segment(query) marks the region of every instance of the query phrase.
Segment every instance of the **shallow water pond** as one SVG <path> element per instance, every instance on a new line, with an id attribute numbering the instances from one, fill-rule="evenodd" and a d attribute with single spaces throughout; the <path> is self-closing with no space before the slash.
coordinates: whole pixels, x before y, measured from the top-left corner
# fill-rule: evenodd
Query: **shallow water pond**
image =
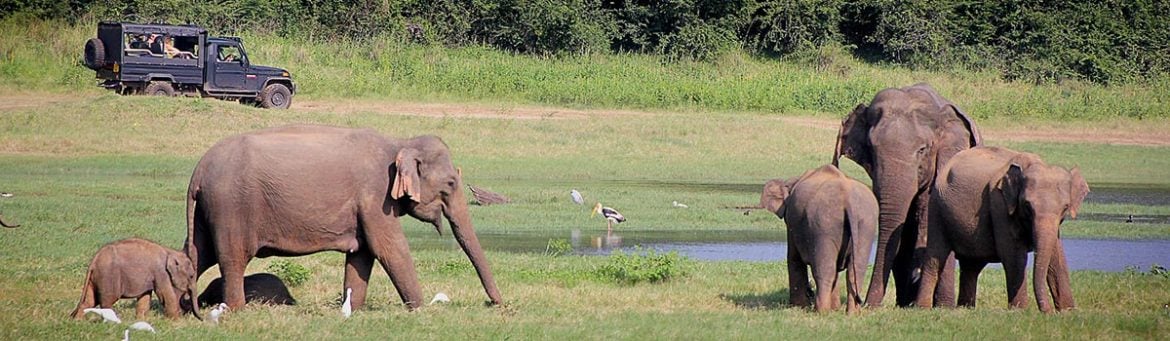
<path id="1" fill-rule="evenodd" d="M 617 231 L 609 235 L 605 230 L 575 230 L 558 233 L 538 232 L 478 233 L 481 242 L 487 250 L 523 253 L 543 253 L 550 249 L 550 240 L 568 241 L 576 255 L 608 255 L 617 250 L 632 252 L 635 246 L 666 252 L 673 251 L 694 259 L 708 261 L 778 261 L 786 259 L 787 247 L 784 234 L 778 231 Z M 1065 239 L 1064 244 L 1070 268 L 1076 270 L 1124 271 L 1128 265 L 1147 270 L 1152 264 L 1170 265 L 1170 240 L 1105 240 Z M 415 249 L 459 249 L 458 245 L 448 233 L 441 237 L 429 230 L 429 233 L 409 233 L 411 247 Z"/>

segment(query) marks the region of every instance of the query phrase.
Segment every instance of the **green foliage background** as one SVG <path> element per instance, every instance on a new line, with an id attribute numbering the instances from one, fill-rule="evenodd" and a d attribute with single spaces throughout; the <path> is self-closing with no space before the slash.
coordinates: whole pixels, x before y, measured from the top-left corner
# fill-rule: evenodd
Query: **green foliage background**
<path id="1" fill-rule="evenodd" d="M 984 1 L 944 0 L 909 1 L 903 0 L 657 0 L 497 0 L 360 0 L 338 1 L 219 0 L 205 1 L 175 0 L 73 0 L 69 1 L 19 0 L 0 3 L 0 17 L 24 15 L 45 19 L 193 22 L 221 34 L 269 34 L 312 41 L 343 41 L 393 38 L 404 41 L 460 47 L 482 45 L 520 53 L 540 55 L 618 52 L 661 54 L 674 58 L 709 59 L 729 50 L 739 49 L 766 56 L 781 56 L 828 47 L 846 51 L 870 61 L 906 65 L 919 68 L 993 70 L 1006 79 L 1043 83 L 1077 79 L 1106 84 L 1138 81 L 1165 76 L 1170 70 L 1170 2 L 1158 0 Z"/>

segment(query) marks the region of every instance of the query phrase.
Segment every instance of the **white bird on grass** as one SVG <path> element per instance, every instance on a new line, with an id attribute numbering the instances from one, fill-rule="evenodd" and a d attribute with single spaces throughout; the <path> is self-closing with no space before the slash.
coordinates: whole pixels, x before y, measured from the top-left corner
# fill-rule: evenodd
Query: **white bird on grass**
<path id="1" fill-rule="evenodd" d="M 344 301 L 342 305 L 342 313 L 345 318 L 349 318 L 351 316 L 352 312 L 351 298 L 352 292 L 352 288 L 346 288 L 346 296 Z"/>
<path id="2" fill-rule="evenodd" d="M 612 233 L 612 225 L 620 223 L 626 221 L 625 217 L 617 211 L 612 208 L 608 207 L 603 207 L 599 201 L 595 206 L 591 214 L 591 217 L 597 214 L 601 214 L 607 221 L 607 231 Z"/>
<path id="3" fill-rule="evenodd" d="M 688 205 L 680 203 L 676 201 L 673 201 L 672 204 L 673 207 L 682 208 L 688 208 Z"/>
<path id="4" fill-rule="evenodd" d="M 124 336 L 122 340 L 123 341 L 129 341 L 129 329 L 125 329 L 124 332 Z"/>
<path id="5" fill-rule="evenodd" d="M 130 325 L 128 330 L 132 329 L 137 330 L 148 331 L 152 333 L 157 333 L 153 326 L 148 323 L 144 321 L 139 321 Z"/>
<path id="6" fill-rule="evenodd" d="M 227 311 L 228 305 L 225 303 L 218 303 L 209 313 L 209 319 L 214 323 L 218 324 L 219 320 L 223 313 Z"/>
<path id="7" fill-rule="evenodd" d="M 572 189 L 570 193 L 572 201 L 576 204 L 581 205 L 584 203 L 584 200 L 580 192 L 579 193 L 576 189 Z"/>
<path id="8" fill-rule="evenodd" d="M 90 313 L 95 313 L 102 317 L 105 322 L 118 323 L 122 323 L 121 319 L 117 316 L 116 312 L 112 309 L 106 308 L 87 308 L 82 311 L 87 314 Z"/>
<path id="9" fill-rule="evenodd" d="M 442 303 L 446 303 L 450 302 L 450 300 L 447 295 L 441 292 L 440 292 L 435 295 L 435 296 L 430 302 L 429 304 Z"/>

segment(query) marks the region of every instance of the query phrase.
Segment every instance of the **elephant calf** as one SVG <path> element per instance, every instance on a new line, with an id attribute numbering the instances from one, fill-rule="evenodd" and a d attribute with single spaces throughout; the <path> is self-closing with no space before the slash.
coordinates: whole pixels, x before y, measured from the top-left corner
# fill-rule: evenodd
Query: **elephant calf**
<path id="1" fill-rule="evenodd" d="M 292 296 L 287 287 L 278 276 L 268 273 L 257 273 L 243 277 L 245 299 L 246 303 L 258 302 L 263 304 L 282 305 L 295 305 L 296 301 Z M 221 303 L 225 303 L 224 298 L 224 279 L 220 277 L 212 280 L 199 297 L 200 307 L 206 307 Z"/>
<path id="2" fill-rule="evenodd" d="M 761 197 L 761 205 L 785 221 L 787 226 L 789 287 L 790 301 L 793 305 L 808 307 L 810 294 L 807 268 L 811 266 L 816 288 L 816 311 L 821 312 L 839 307 L 837 284 L 839 270 L 846 270 L 848 298 L 847 312 L 856 312 L 862 302 L 860 289 L 877 227 L 878 203 L 871 191 L 863 184 L 848 177 L 835 166 L 827 165 L 787 180 L 772 180 L 766 184 Z"/>
<path id="3" fill-rule="evenodd" d="M 1033 288 L 1040 311 L 1050 312 L 1054 309 L 1048 299 L 1050 289 L 1057 311 L 1075 307 L 1069 283 L 1069 273 L 1062 243 L 1059 238 L 1059 228 L 1066 215 L 1074 218 L 1090 188 L 1077 168 L 1070 170 L 1045 164 L 1037 155 L 993 147 L 977 147 L 956 154 L 938 173 L 931 202 L 928 231 L 927 256 L 923 263 L 921 286 L 916 305 L 923 307 L 931 306 L 931 292 L 939 275 L 939 263 L 952 252 L 961 265 L 959 305 L 975 306 L 977 278 L 982 269 L 990 262 L 1002 262 L 1007 281 L 1008 298 L 1012 307 L 1022 308 L 1027 305 L 1027 293 L 1024 288 L 1028 252 L 1034 251 Z"/>
<path id="4" fill-rule="evenodd" d="M 90 263 L 79 303 L 71 314 L 74 319 L 83 319 L 84 309 L 99 306 L 103 308 L 111 308 L 116 301 L 123 298 L 137 298 L 136 315 L 141 320 L 150 306 L 151 292 L 159 297 L 167 317 L 175 319 L 186 313 L 191 313 L 201 319 L 197 311 L 195 270 L 193 264 L 185 254 L 144 239 L 130 238 L 110 243 L 100 248 Z"/>

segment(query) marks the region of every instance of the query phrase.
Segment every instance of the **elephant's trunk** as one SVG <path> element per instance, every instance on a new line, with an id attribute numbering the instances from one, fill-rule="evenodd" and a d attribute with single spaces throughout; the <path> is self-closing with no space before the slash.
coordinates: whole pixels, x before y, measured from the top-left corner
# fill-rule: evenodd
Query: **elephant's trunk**
<path id="1" fill-rule="evenodd" d="M 199 307 L 198 297 L 196 294 L 197 286 L 197 282 L 193 281 L 192 282 L 187 290 L 187 294 L 190 296 L 191 308 L 192 313 L 197 319 L 202 321 L 203 319 L 200 314 Z"/>
<path id="2" fill-rule="evenodd" d="M 1033 289 L 1039 309 L 1045 313 L 1053 312 L 1053 306 L 1048 287 L 1048 278 L 1051 265 L 1054 257 L 1062 257 L 1064 256 L 1055 254 L 1058 249 L 1059 237 L 1059 230 L 1060 218 L 1053 216 L 1042 216 L 1033 220 L 1033 240 L 1035 247 L 1033 277 Z"/>
<path id="3" fill-rule="evenodd" d="M 458 185 L 448 200 L 443 210 L 444 215 L 451 225 L 453 235 L 469 258 L 492 304 L 498 304 L 503 303 L 493 278 L 489 263 L 479 242 L 469 215 L 467 201 L 462 190 L 462 184 Z"/>
<path id="4" fill-rule="evenodd" d="M 906 185 L 895 184 L 892 180 L 882 181 L 882 174 L 906 174 L 906 172 L 877 172 L 874 177 L 874 189 L 879 200 L 879 228 L 873 273 L 866 296 L 866 305 L 873 307 L 881 306 L 891 271 L 894 266 L 900 250 L 903 234 L 908 232 L 902 227 L 906 221 L 911 204 L 916 192 L 917 181 L 905 181 Z M 898 296 L 914 298 L 918 293 L 903 293 L 903 287 L 900 282 Z"/>

